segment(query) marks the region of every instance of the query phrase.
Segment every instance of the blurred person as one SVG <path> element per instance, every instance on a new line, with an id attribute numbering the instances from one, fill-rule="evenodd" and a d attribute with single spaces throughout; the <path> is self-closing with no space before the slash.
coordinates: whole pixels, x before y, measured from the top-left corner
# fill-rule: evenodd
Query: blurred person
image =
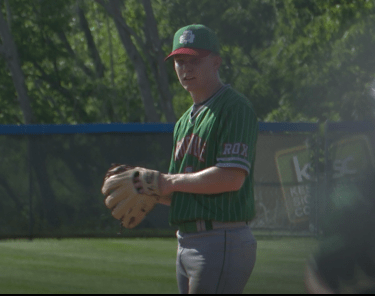
<path id="1" fill-rule="evenodd" d="M 305 284 L 307 292 L 311 294 L 375 294 L 375 170 L 370 168 L 367 172 L 358 177 L 357 181 L 345 180 L 338 183 L 332 197 L 333 207 L 332 212 L 326 220 L 326 235 L 316 251 L 307 262 L 305 272 Z"/>

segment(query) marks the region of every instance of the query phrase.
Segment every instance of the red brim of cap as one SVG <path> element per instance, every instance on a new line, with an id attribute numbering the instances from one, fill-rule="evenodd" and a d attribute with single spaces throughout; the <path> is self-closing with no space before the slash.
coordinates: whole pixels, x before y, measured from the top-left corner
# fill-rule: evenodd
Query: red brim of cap
<path id="1" fill-rule="evenodd" d="M 198 58 L 202 58 L 208 56 L 211 52 L 210 50 L 191 48 L 183 48 L 185 47 L 177 49 L 169 54 L 164 60 L 165 61 L 173 56 L 181 54 L 185 55 L 189 55 L 194 56 Z"/>

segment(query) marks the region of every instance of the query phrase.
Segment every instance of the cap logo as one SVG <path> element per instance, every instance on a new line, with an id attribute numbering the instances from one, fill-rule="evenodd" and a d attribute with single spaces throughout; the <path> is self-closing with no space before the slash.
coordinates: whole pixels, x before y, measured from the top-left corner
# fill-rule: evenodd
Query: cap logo
<path id="1" fill-rule="evenodd" d="M 193 43 L 194 41 L 195 36 L 191 30 L 186 30 L 186 32 L 185 30 L 181 36 L 180 36 L 179 40 L 180 44 L 182 44 Z"/>

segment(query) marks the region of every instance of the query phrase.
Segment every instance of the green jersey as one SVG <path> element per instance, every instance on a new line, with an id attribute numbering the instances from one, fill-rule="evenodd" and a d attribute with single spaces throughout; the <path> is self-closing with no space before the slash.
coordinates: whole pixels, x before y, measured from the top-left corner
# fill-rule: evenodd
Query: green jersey
<path id="1" fill-rule="evenodd" d="M 256 144 L 258 132 L 258 123 L 256 115 L 250 102 L 241 94 L 232 89 L 230 85 L 226 85 L 196 110 L 197 106 L 190 108 L 176 123 L 174 131 L 174 143 L 169 173 L 173 174 L 197 172 L 213 166 L 228 168 L 240 168 L 248 172 L 243 185 L 238 191 L 209 195 L 175 192 L 172 197 L 169 219 L 170 225 L 177 225 L 183 222 L 198 220 L 213 220 L 222 222 L 237 221 L 249 221 L 255 216 L 254 195 L 254 167 Z"/>

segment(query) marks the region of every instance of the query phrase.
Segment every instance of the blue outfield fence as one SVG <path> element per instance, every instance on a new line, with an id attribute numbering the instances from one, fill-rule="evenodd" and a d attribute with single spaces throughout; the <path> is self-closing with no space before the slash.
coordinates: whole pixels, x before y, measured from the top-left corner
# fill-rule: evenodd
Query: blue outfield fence
<path id="1" fill-rule="evenodd" d="M 103 123 L 95 123 L 91 124 L 78 124 L 74 125 L 60 124 L 44 124 L 22 125 L 0 125 L 0 135 L 39 135 L 62 134 L 81 134 L 104 133 L 172 133 L 174 128 L 174 123 L 111 123 L 107 124 Z M 308 123 L 300 122 L 302 123 L 279 122 L 259 122 L 259 132 L 313 132 L 317 131 L 319 127 L 317 123 Z"/>
<path id="2" fill-rule="evenodd" d="M 0 238 L 13 237 L 27 237 L 118 236 L 120 226 L 103 204 L 101 189 L 104 174 L 112 163 L 126 163 L 130 165 L 137 165 L 168 172 L 173 142 L 174 123 L 97 123 L 69 125 L 65 124 L 0 125 Z M 259 122 L 259 133 L 255 171 L 255 202 L 257 217 L 250 223 L 253 229 L 316 234 L 321 231 L 320 218 L 329 207 L 330 193 L 341 178 L 352 177 L 359 174 L 366 168 L 375 164 L 374 150 L 375 144 L 374 122 L 327 122 L 323 124 L 303 122 L 298 123 L 282 122 Z M 168 207 L 159 204 L 134 231 L 146 229 L 172 230 L 168 223 Z M 130 235 L 125 231 L 124 236 Z"/>
<path id="3" fill-rule="evenodd" d="M 58 124 L 45 124 L 23 125 L 0 125 L 0 135 L 39 135 L 62 134 L 78 134 L 113 133 L 173 133 L 174 124 L 152 123 L 112 123 L 108 124 L 98 123 L 92 124 L 78 124 L 74 125 Z"/>
<path id="4" fill-rule="evenodd" d="M 0 135 L 38 135 L 61 134 L 80 134 L 103 133 L 173 133 L 174 123 L 93 123 L 91 124 L 77 124 L 73 125 L 63 124 L 44 124 L 22 125 L 0 125 Z M 316 132 L 319 128 L 319 123 L 299 122 L 259 122 L 259 132 L 281 132 Z M 329 131 L 360 132 L 373 131 L 375 128 L 374 122 L 361 122 L 325 122 L 326 130 Z"/>
<path id="5" fill-rule="evenodd" d="M 330 132 L 343 132 L 347 133 L 366 132 L 371 132 L 375 130 L 375 122 L 368 121 L 348 122 L 350 121 L 344 122 L 331 122 L 327 121 L 325 125 L 325 131 L 329 133 Z"/>

